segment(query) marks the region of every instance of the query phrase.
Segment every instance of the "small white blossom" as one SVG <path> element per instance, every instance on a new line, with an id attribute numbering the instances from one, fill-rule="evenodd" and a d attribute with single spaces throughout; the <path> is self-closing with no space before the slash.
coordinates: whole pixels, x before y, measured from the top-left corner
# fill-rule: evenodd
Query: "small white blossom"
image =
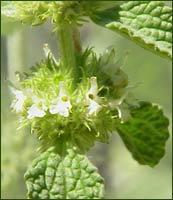
<path id="1" fill-rule="evenodd" d="M 47 111 L 48 108 L 47 107 L 45 104 L 45 99 L 39 98 L 35 95 L 31 95 L 33 96 L 30 98 L 32 98 L 33 104 L 38 105 L 40 105 L 42 109 L 42 110 Z"/>
<path id="2" fill-rule="evenodd" d="M 30 119 L 31 119 L 35 117 L 40 117 L 40 118 L 45 116 L 46 115 L 47 107 L 45 104 L 45 99 L 40 98 L 34 94 L 33 90 L 31 89 L 27 89 L 26 92 L 29 97 L 30 95 L 33 104 L 28 110 L 27 112 L 28 114 L 27 118 Z"/>
<path id="3" fill-rule="evenodd" d="M 69 116 L 70 110 L 72 106 L 70 102 L 70 101 L 69 97 L 68 97 L 66 92 L 64 86 L 63 82 L 60 82 L 59 87 L 60 91 L 59 89 L 59 94 L 55 102 L 50 108 L 49 110 L 51 114 L 58 114 L 62 116 L 67 117 Z"/>
<path id="4" fill-rule="evenodd" d="M 40 117 L 40 118 L 45 116 L 46 114 L 44 110 L 40 109 L 37 105 L 33 104 L 29 109 L 27 112 L 28 114 L 27 118 L 30 119 L 31 119 L 35 117 Z"/>
<path id="5" fill-rule="evenodd" d="M 92 77 L 91 76 L 90 81 L 91 86 L 88 92 L 88 95 L 93 95 L 93 98 L 96 98 L 98 93 L 98 89 L 97 78 L 96 77 Z"/>
<path id="6" fill-rule="evenodd" d="M 88 113 L 89 115 L 96 114 L 101 110 L 101 105 L 97 102 L 99 102 L 99 97 L 97 96 L 98 92 L 97 78 L 95 77 L 91 77 L 90 81 L 91 85 L 91 86 L 88 92 L 87 93 L 86 100 L 87 98 L 88 109 Z"/>
<path id="7" fill-rule="evenodd" d="M 14 89 L 15 88 L 10 88 L 12 92 L 15 96 L 15 99 L 12 101 L 11 108 L 13 108 L 17 113 L 22 112 L 25 100 L 26 100 L 26 96 L 24 95 L 22 91 Z"/>
<path id="8" fill-rule="evenodd" d="M 121 119 L 121 123 L 124 123 L 126 121 L 131 117 L 129 109 L 127 105 L 127 104 L 122 103 L 121 105 L 117 106 L 118 114 L 119 118 Z"/>
<path id="9" fill-rule="evenodd" d="M 95 113 L 95 114 L 99 112 L 101 108 L 101 107 L 97 102 L 93 100 L 89 100 L 88 114 L 91 115 Z"/>
<path id="10" fill-rule="evenodd" d="M 129 119 L 131 117 L 130 112 L 128 106 L 128 105 L 123 102 L 127 97 L 129 93 L 128 94 L 128 90 L 125 90 L 125 91 L 121 98 L 110 102 L 109 104 L 110 108 L 114 109 L 115 108 L 116 108 L 118 112 L 118 116 L 121 120 L 121 123 L 123 123 Z"/>
<path id="11" fill-rule="evenodd" d="M 53 60 L 55 64 L 59 65 L 58 64 L 58 63 L 54 56 L 49 48 L 47 43 L 46 42 L 43 46 L 43 48 L 46 58 L 49 58 Z"/>

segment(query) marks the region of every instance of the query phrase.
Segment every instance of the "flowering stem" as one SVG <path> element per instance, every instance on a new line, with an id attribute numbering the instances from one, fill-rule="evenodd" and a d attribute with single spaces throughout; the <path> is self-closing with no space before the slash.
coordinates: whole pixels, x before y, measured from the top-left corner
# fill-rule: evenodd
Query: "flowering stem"
<path id="1" fill-rule="evenodd" d="M 63 25 L 58 28 L 58 33 L 60 54 L 63 65 L 71 71 L 72 71 L 74 78 L 74 80 L 76 83 L 79 77 L 79 69 L 77 65 L 77 55 L 80 55 L 82 51 L 81 45 L 80 42 L 80 35 L 78 30 L 77 27 L 68 23 L 64 23 Z"/>
<path id="2" fill-rule="evenodd" d="M 80 39 L 80 34 L 77 28 L 77 26 L 67 23 L 63 23 L 62 25 L 58 27 L 57 31 L 58 35 L 59 43 L 60 57 L 63 64 L 63 67 L 72 73 L 73 80 L 73 84 L 74 88 L 76 84 L 79 80 L 80 76 L 80 71 L 81 70 L 78 65 L 78 59 L 80 56 L 82 52 L 81 44 Z M 71 144 L 69 143 L 73 143 L 73 139 L 71 136 L 71 134 L 69 134 L 68 137 L 64 136 L 61 137 L 61 145 L 57 145 L 59 149 L 57 150 L 61 155 L 65 155 L 63 154 L 66 153 L 67 146 Z"/>

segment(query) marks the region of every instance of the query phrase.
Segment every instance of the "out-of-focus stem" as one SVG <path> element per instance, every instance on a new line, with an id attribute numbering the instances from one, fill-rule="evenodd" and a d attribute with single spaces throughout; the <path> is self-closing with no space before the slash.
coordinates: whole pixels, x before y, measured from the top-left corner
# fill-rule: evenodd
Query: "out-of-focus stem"
<path id="1" fill-rule="evenodd" d="M 7 40 L 7 45 L 8 53 L 7 51 L 8 67 L 8 79 L 14 83 L 17 83 L 17 81 L 15 73 L 16 71 L 23 72 L 24 68 L 23 68 L 25 64 L 25 54 L 24 39 L 24 35 L 23 31 L 17 31 L 19 32 L 15 32 L 9 36 Z"/>

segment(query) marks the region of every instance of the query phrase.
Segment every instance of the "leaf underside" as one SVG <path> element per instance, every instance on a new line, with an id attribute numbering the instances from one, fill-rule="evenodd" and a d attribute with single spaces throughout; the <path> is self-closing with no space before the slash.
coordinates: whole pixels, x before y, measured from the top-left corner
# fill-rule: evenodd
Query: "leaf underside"
<path id="1" fill-rule="evenodd" d="M 67 155 L 61 156 L 55 152 L 53 147 L 42 154 L 36 159 L 34 161 L 32 165 L 25 174 L 25 178 L 28 190 L 28 197 L 31 199 L 96 199 L 94 198 L 102 199 L 104 195 L 104 189 L 103 178 L 98 174 L 97 170 L 84 155 L 76 153 L 73 149 L 67 149 Z"/>
<path id="2" fill-rule="evenodd" d="M 160 1 L 130 1 L 124 3 L 118 7 L 113 9 L 98 13 L 94 13 L 91 17 L 95 22 L 108 28 L 114 31 L 116 31 L 130 39 L 139 45 L 155 53 L 170 59 L 172 58 L 172 8 L 164 5 L 164 2 Z M 106 14 L 107 18 L 104 18 Z"/>
<path id="3" fill-rule="evenodd" d="M 126 146 L 131 153 L 135 160 L 137 160 L 140 164 L 147 165 L 151 166 L 152 167 L 156 165 L 164 155 L 165 153 L 165 143 L 169 136 L 168 127 L 169 122 L 168 120 L 163 114 L 162 110 L 159 109 L 157 105 L 153 105 L 147 102 L 140 102 L 140 107 L 135 109 L 132 109 L 131 113 L 132 117 L 128 122 L 121 124 L 117 125 L 117 130 L 120 136 L 124 142 Z"/>

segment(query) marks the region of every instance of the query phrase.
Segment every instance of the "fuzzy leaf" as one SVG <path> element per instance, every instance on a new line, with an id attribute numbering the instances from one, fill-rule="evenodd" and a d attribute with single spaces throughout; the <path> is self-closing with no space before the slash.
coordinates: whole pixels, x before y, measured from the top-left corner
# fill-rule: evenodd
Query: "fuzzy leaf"
<path id="1" fill-rule="evenodd" d="M 172 8 L 164 5 L 164 2 L 158 1 L 129 1 L 117 6 L 117 7 L 106 10 L 99 12 L 92 13 L 91 18 L 95 22 L 108 28 L 114 31 L 116 31 L 130 39 L 139 45 L 155 53 L 168 58 L 172 59 Z"/>
<path id="2" fill-rule="evenodd" d="M 129 151 L 132 153 L 133 158 L 139 162 L 139 163 L 144 165 L 148 165 L 152 167 L 156 165 L 164 155 L 165 153 L 165 144 L 169 136 L 168 129 L 168 124 L 169 124 L 168 120 L 163 114 L 162 110 L 158 108 L 158 106 L 157 105 L 153 105 L 147 102 L 140 102 L 140 107 L 138 108 L 132 109 L 131 112 L 132 118 L 128 121 L 122 124 L 117 125 L 117 130 Z"/>
<path id="3" fill-rule="evenodd" d="M 98 174 L 97 170 L 84 155 L 76 153 L 73 149 L 68 149 L 66 155 L 62 156 L 56 153 L 54 148 L 49 148 L 46 152 L 42 154 L 36 159 L 34 161 L 32 165 L 25 174 L 25 178 L 28 190 L 28 194 L 29 198 L 34 199 L 90 199 L 99 198 L 99 199 L 103 198 L 104 185 L 103 184 L 103 178 Z"/>

